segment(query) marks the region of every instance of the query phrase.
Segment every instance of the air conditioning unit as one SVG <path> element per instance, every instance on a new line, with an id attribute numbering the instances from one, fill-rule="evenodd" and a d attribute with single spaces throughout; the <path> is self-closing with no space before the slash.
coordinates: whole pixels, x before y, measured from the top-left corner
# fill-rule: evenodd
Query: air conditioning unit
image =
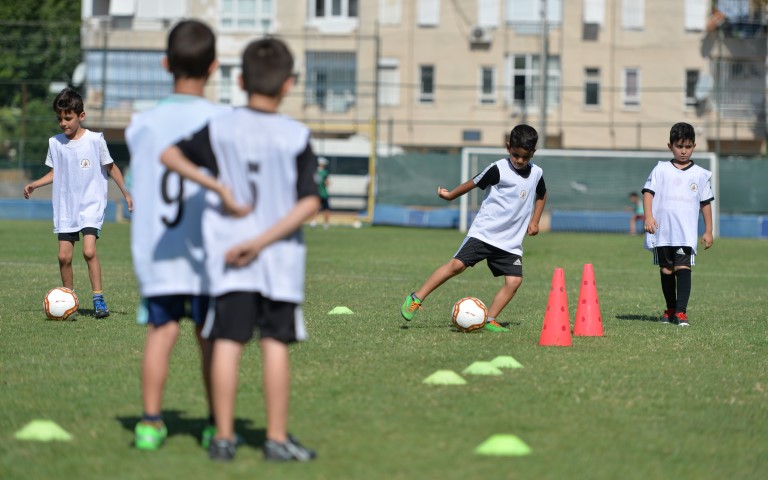
<path id="1" fill-rule="evenodd" d="M 471 44 L 491 44 L 492 38 L 491 31 L 487 28 L 480 26 L 473 26 L 470 30 L 469 36 L 469 40 Z"/>

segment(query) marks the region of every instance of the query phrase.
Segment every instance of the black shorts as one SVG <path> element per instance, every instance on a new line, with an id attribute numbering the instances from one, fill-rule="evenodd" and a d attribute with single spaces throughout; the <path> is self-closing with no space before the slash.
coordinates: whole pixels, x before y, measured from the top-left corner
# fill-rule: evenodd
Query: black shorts
<path id="1" fill-rule="evenodd" d="M 306 334 L 301 306 L 294 303 L 270 300 L 257 293 L 251 292 L 233 292 L 215 298 L 211 303 L 202 334 L 203 338 L 214 339 L 226 339 L 245 344 L 253 338 L 254 330 L 258 328 L 261 338 L 270 338 L 287 344 L 306 339 Z"/>
<path id="2" fill-rule="evenodd" d="M 690 266 L 694 265 L 692 247 L 672 246 L 665 246 L 663 247 L 655 247 L 653 251 L 654 257 L 654 264 L 663 267 L 671 268 L 677 266 Z"/>
<path id="3" fill-rule="evenodd" d="M 454 257 L 459 260 L 467 266 L 472 267 L 482 260 L 486 260 L 489 268 L 494 276 L 510 276 L 523 277 L 522 257 L 498 248 L 472 237 L 467 237 Z"/>
<path id="4" fill-rule="evenodd" d="M 80 238 L 80 232 L 83 236 L 88 235 L 94 235 L 98 239 L 100 235 L 100 230 L 96 228 L 91 227 L 87 227 L 78 232 L 72 232 L 58 233 L 58 241 L 64 241 L 77 242 Z"/>
<path id="5" fill-rule="evenodd" d="M 322 211 L 330 211 L 329 200 L 328 198 L 322 198 L 321 196 L 320 201 L 320 206 L 319 210 Z"/>

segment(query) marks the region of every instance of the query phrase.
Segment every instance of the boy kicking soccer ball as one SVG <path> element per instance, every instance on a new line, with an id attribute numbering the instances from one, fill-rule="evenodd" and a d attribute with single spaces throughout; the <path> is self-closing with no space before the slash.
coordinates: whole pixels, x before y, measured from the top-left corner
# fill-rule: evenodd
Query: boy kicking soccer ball
<path id="1" fill-rule="evenodd" d="M 467 193 L 477 187 L 485 191 L 485 197 L 464 241 L 458 251 L 450 261 L 437 269 L 418 290 L 408 295 L 401 306 L 401 315 L 407 321 L 411 320 L 429 294 L 449 279 L 484 259 L 495 277 L 504 276 L 504 283 L 495 296 L 489 310 L 485 329 L 496 332 L 509 331 L 495 320 L 514 295 L 522 283 L 522 244 L 525 234 L 536 236 L 539 231 L 539 223 L 546 201 L 546 190 L 542 169 L 530 162 L 536 149 L 538 135 L 535 129 L 523 124 L 513 128 L 506 146 L 509 156 L 493 163 L 472 179 L 458 186 L 451 191 L 438 187 L 437 196 L 449 201 Z"/>

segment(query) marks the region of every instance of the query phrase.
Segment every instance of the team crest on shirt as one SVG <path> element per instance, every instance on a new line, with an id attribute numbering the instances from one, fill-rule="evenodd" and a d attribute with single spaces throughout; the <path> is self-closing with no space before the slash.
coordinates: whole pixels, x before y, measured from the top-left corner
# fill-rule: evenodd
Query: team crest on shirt
<path id="1" fill-rule="evenodd" d="M 80 165 L 81 169 L 87 169 L 91 168 L 91 162 L 87 159 L 83 159 L 80 161 Z"/>
<path id="2" fill-rule="evenodd" d="M 689 189 L 693 192 L 697 192 L 698 190 L 698 185 L 696 183 L 692 183 L 689 185 Z"/>
<path id="3" fill-rule="evenodd" d="M 525 190 L 521 190 L 519 194 L 519 198 L 522 200 L 525 200 L 527 197 L 527 191 Z"/>

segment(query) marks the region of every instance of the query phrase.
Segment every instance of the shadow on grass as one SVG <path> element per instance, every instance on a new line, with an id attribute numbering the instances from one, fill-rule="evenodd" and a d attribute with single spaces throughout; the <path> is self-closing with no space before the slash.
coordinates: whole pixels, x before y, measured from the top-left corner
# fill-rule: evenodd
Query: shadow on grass
<path id="1" fill-rule="evenodd" d="M 447 328 L 444 326 L 439 326 L 427 324 L 414 324 L 405 324 L 398 327 L 402 330 L 419 329 L 440 329 Z M 518 326 L 522 325 L 522 321 L 516 321 L 512 322 L 497 322 L 503 327 L 508 328 L 511 326 Z M 455 333 L 467 333 L 462 331 L 461 331 L 449 324 L 448 327 Z"/>
<path id="2" fill-rule="evenodd" d="M 660 317 L 656 316 L 644 315 L 630 314 L 625 314 L 623 315 L 616 315 L 615 318 L 619 320 L 640 321 L 645 321 L 658 322 Z"/>
<path id="3" fill-rule="evenodd" d="M 172 437 L 182 435 L 187 435 L 195 438 L 199 444 L 201 439 L 201 435 L 204 428 L 207 424 L 208 418 L 186 418 L 183 411 L 173 410 L 163 410 L 163 420 L 168 430 L 168 437 Z M 252 420 L 237 418 L 235 421 L 235 432 L 245 440 L 245 444 L 258 448 L 264 444 L 266 437 L 266 431 L 262 428 L 257 429 L 251 428 Z M 138 416 L 116 417 L 116 419 L 121 424 L 123 428 L 133 433 L 136 425 L 142 418 Z M 133 440 L 130 445 L 133 446 Z"/>

